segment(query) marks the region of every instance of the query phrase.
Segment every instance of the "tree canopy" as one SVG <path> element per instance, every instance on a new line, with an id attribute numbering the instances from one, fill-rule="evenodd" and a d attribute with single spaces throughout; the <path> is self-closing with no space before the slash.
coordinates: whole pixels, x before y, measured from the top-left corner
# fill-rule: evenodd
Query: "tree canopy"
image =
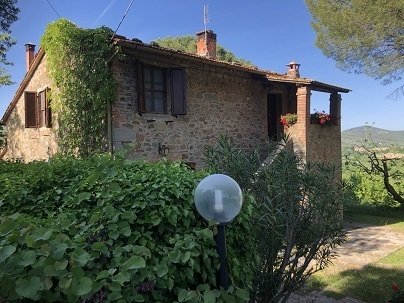
<path id="1" fill-rule="evenodd" d="M 159 46 L 164 47 L 195 54 L 197 49 L 196 46 L 197 42 L 195 37 L 189 35 L 187 36 L 173 37 L 169 37 L 155 40 L 154 43 L 157 43 Z M 218 44 L 217 43 L 216 51 L 216 55 L 218 60 L 229 62 L 235 62 L 245 66 L 252 66 L 251 62 L 238 57 L 234 55 L 231 51 L 227 50 Z"/>
<path id="2" fill-rule="evenodd" d="M 312 24 L 317 34 L 317 39 L 316 43 L 326 56 L 335 60 L 338 66 L 344 70 L 365 74 L 376 79 L 381 79 L 384 84 L 401 80 L 404 68 L 404 2 L 400 0 L 306 0 L 307 5 L 314 19 Z"/>
<path id="3" fill-rule="evenodd" d="M 6 70 L 4 66 L 12 64 L 7 60 L 6 54 L 10 47 L 15 44 L 15 40 L 11 36 L 10 26 L 16 21 L 18 17 L 19 10 L 16 6 L 17 0 L 0 0 L 0 55 L 0 86 L 4 85 L 8 85 L 12 84 L 10 77 Z"/>

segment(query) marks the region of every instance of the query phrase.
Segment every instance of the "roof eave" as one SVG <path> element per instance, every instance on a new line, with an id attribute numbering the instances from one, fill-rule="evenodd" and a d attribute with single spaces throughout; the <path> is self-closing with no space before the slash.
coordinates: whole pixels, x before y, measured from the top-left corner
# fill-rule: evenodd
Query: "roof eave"
<path id="1" fill-rule="evenodd" d="M 350 89 L 337 86 L 321 82 L 313 80 L 312 82 L 311 80 L 311 86 L 312 86 L 314 90 L 332 93 L 335 92 L 345 93 L 349 93 L 351 91 Z"/>
<path id="2" fill-rule="evenodd" d="M 303 85 L 310 86 L 313 90 L 330 93 L 336 92 L 347 93 L 351 91 L 350 89 L 345 88 L 325 83 L 307 78 L 280 78 L 276 76 L 267 75 L 268 82 L 269 81 L 273 82 L 288 83 L 292 83 L 298 85 Z"/>
<path id="3" fill-rule="evenodd" d="M 185 52 L 162 47 L 158 46 L 150 45 L 140 42 L 126 39 L 126 38 L 120 36 L 114 38 L 114 44 L 133 49 L 137 49 L 154 53 L 164 54 L 181 58 L 184 58 L 217 66 L 228 68 L 235 70 L 247 72 L 256 75 L 264 76 L 267 80 L 275 82 L 300 84 L 312 86 L 315 90 L 332 93 L 333 92 L 340 92 L 347 93 L 351 90 L 341 87 L 332 85 L 306 78 L 290 78 L 283 74 L 251 67 L 244 66 L 239 64 L 231 63 L 215 59 L 205 57 Z"/>
<path id="4" fill-rule="evenodd" d="M 131 41 L 126 39 L 118 39 L 114 38 L 114 44 L 124 47 L 141 50 L 153 53 L 164 54 L 180 58 L 185 58 L 193 61 L 202 62 L 213 65 L 220 66 L 236 70 L 248 72 L 250 73 L 264 76 L 271 72 L 257 68 L 245 66 L 235 63 L 218 60 L 217 59 L 207 58 L 199 55 L 171 49 L 149 45 L 135 41 Z"/>

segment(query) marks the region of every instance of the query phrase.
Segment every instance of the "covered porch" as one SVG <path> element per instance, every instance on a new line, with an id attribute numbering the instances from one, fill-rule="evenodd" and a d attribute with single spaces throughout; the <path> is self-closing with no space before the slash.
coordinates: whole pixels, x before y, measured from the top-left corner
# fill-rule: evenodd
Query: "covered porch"
<path id="1" fill-rule="evenodd" d="M 287 135 L 292 142 L 294 150 L 300 155 L 305 162 L 324 162 L 335 166 L 339 168 L 341 164 L 341 93 L 349 93 L 349 89 L 336 86 L 305 78 L 300 78 L 299 71 L 299 64 L 292 62 L 289 65 L 288 77 L 281 78 L 276 75 L 267 74 L 268 86 L 268 137 L 271 139 L 278 139 L 282 136 Z M 311 96 L 313 91 L 324 93 L 329 103 L 324 112 L 316 113 L 310 111 Z M 284 124 L 281 120 L 281 115 L 291 114 L 298 118 L 291 124 Z M 325 119 L 318 119 L 319 115 Z"/>

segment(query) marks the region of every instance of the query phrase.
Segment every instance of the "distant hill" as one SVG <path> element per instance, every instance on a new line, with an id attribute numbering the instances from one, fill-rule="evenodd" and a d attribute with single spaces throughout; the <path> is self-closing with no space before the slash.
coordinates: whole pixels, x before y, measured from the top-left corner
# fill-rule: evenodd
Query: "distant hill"
<path id="1" fill-rule="evenodd" d="M 393 145 L 397 147 L 404 147 L 404 131 L 394 131 L 377 128 L 369 126 L 362 126 L 349 129 L 342 132 L 342 147 L 348 147 L 354 145 L 359 145 L 367 140 L 372 141 L 377 144 L 381 147 L 390 147 Z"/>

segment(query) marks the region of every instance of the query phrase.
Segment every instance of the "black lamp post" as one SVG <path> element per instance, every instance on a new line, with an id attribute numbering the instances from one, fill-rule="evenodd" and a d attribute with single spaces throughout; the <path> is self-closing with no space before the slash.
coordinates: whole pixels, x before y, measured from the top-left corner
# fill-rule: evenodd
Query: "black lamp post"
<path id="1" fill-rule="evenodd" d="M 221 174 L 213 174 L 203 179 L 196 188 L 194 198 L 196 207 L 200 215 L 207 220 L 215 222 L 217 225 L 218 232 L 215 238 L 218 253 L 220 261 L 220 267 L 217 276 L 218 282 L 218 286 L 223 287 L 226 291 L 229 287 L 229 279 L 226 246 L 225 225 L 232 221 L 236 215 L 240 212 L 242 204 L 242 193 L 240 188 L 236 181 L 228 176 Z"/>

